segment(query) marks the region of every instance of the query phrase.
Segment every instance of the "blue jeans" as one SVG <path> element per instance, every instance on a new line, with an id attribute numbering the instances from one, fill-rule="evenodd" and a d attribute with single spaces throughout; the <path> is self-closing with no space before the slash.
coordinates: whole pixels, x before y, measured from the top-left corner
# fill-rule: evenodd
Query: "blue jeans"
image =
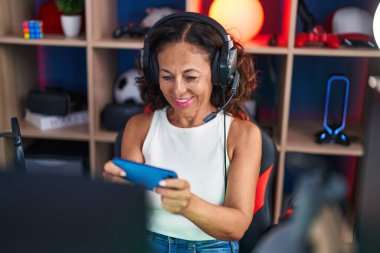
<path id="1" fill-rule="evenodd" d="M 230 242 L 226 241 L 213 240 L 199 241 L 191 241 L 170 237 L 159 234 L 152 232 L 148 232 L 148 241 L 150 245 L 151 253 L 235 253 L 239 253 L 239 247 L 238 242 L 231 240 L 232 252 L 230 248 Z"/>

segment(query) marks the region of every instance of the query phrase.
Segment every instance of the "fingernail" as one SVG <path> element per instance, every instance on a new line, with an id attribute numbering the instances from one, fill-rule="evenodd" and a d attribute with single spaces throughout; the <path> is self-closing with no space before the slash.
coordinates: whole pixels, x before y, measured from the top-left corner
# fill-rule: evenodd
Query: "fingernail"
<path id="1" fill-rule="evenodd" d="M 120 171 L 120 175 L 121 177 L 125 177 L 126 176 L 126 172 L 122 171 L 121 173 Z"/>
<path id="2" fill-rule="evenodd" d="M 161 180 L 160 182 L 159 180 L 159 185 L 162 186 L 166 186 L 166 182 Z"/>

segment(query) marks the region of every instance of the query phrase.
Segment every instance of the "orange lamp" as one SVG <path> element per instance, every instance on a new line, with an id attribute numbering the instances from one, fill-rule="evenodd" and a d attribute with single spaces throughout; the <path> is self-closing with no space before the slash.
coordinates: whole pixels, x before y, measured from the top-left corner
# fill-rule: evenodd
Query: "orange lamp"
<path id="1" fill-rule="evenodd" d="M 264 13 L 263 8 L 259 0 L 214 0 L 210 8 L 208 15 L 218 21 L 227 31 L 235 40 L 242 42 L 246 42 L 254 38 L 260 31 L 262 27 L 264 20 Z"/>

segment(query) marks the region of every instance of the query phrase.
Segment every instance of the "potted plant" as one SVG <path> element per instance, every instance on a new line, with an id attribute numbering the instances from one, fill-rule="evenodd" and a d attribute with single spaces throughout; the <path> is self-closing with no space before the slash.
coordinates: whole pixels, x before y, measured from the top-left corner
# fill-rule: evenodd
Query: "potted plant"
<path id="1" fill-rule="evenodd" d="M 81 25 L 82 15 L 81 15 L 83 11 L 83 0 L 55 0 L 56 5 L 58 9 L 61 13 L 61 23 L 65 36 L 70 37 L 74 37 L 78 35 L 80 31 Z"/>

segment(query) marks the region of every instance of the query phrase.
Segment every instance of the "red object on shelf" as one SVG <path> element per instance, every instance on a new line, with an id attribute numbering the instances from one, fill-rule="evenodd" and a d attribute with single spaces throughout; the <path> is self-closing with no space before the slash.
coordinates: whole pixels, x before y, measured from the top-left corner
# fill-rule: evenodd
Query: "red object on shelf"
<path id="1" fill-rule="evenodd" d="M 61 22 L 60 17 L 61 15 L 54 1 L 51 0 L 47 2 L 42 4 L 39 10 L 38 17 L 38 19 L 43 21 L 44 25 L 44 33 L 57 34 L 63 34 L 63 32 L 61 26 Z"/>
<path id="2" fill-rule="evenodd" d="M 322 27 L 323 26 L 317 25 L 312 29 L 312 31 L 308 33 L 302 33 L 296 34 L 295 42 L 295 46 L 298 47 L 302 47 L 306 45 L 308 43 L 321 43 L 331 48 L 339 48 L 340 46 L 340 41 L 337 36 L 337 35 L 330 33 L 326 33 Z"/>

